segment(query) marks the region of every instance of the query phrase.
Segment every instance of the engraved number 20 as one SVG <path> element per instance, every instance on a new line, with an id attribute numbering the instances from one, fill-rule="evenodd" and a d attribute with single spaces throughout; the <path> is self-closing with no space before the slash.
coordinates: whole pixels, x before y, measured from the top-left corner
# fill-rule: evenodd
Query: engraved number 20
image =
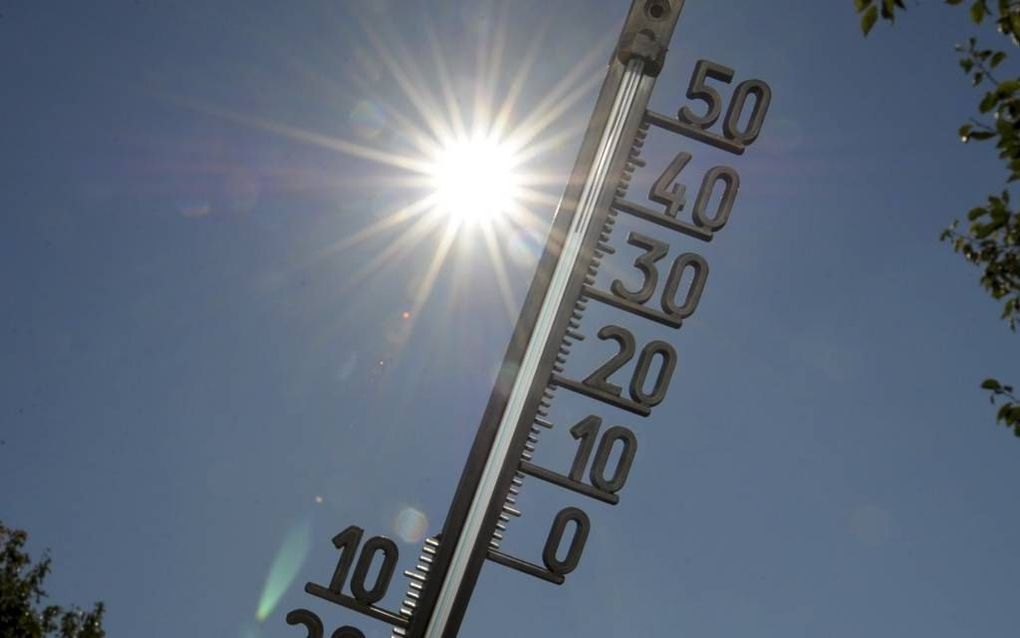
<path id="1" fill-rule="evenodd" d="M 323 638 L 324 634 L 324 628 L 321 619 L 314 613 L 306 609 L 296 609 L 289 612 L 286 617 L 287 624 L 292 625 L 303 625 L 306 630 L 306 638 Z M 353 627 L 347 625 L 337 629 L 331 634 L 331 638 L 365 638 L 364 633 Z"/>
<path id="2" fill-rule="evenodd" d="M 656 340 L 647 344 L 640 353 L 630 384 L 629 390 L 631 398 L 640 405 L 652 407 L 662 402 L 666 394 L 676 362 L 676 353 L 671 345 L 663 341 Z M 616 341 L 620 348 L 619 352 L 597 369 L 582 382 L 588 386 L 615 396 L 622 395 L 622 388 L 610 382 L 608 377 L 625 365 L 635 354 L 636 349 L 634 335 L 625 328 L 609 324 L 598 331 L 597 335 L 599 339 Z M 647 379 L 656 358 L 662 359 L 650 391 L 646 391 Z"/>

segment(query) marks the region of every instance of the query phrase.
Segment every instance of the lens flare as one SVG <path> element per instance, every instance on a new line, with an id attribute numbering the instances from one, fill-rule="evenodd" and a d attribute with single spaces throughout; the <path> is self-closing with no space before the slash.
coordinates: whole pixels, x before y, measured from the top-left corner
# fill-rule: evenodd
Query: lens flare
<path id="1" fill-rule="evenodd" d="M 272 613 L 281 598 L 298 574 L 309 552 L 311 541 L 311 521 L 307 519 L 301 523 L 293 527 L 287 534 L 270 568 L 258 606 L 256 614 L 256 620 L 261 623 Z"/>
<path id="2" fill-rule="evenodd" d="M 241 638 L 262 638 L 262 633 L 258 626 L 247 626 L 242 629 L 241 634 Z"/>
<path id="3" fill-rule="evenodd" d="M 212 207 L 208 202 L 202 201 L 180 205 L 180 213 L 185 217 L 191 218 L 204 217 L 212 212 Z"/>
<path id="4" fill-rule="evenodd" d="M 362 100 L 355 105 L 350 114 L 350 123 L 356 135 L 360 138 L 366 140 L 375 140 L 387 125 L 387 120 L 385 112 L 379 105 L 372 101 Z"/>
<path id="5" fill-rule="evenodd" d="M 518 231 L 508 235 L 505 240 L 506 244 L 506 251 L 509 258 L 514 264 L 523 268 L 533 268 L 537 262 L 541 255 L 543 241 L 539 241 L 533 236 L 522 231 Z"/>
<path id="6" fill-rule="evenodd" d="M 345 359 L 343 363 L 337 372 L 336 377 L 338 381 L 345 382 L 356 371 L 358 362 L 358 352 L 351 352 Z"/>
<path id="7" fill-rule="evenodd" d="M 407 543 L 418 543 L 423 539 L 427 531 L 428 523 L 428 519 L 424 513 L 414 508 L 408 506 L 401 509 L 394 519 L 393 524 L 394 533 Z"/>

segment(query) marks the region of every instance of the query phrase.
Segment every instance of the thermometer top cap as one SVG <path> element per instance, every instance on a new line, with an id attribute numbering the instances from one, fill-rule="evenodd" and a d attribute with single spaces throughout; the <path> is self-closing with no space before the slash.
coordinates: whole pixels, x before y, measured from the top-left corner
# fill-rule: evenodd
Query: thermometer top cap
<path id="1" fill-rule="evenodd" d="M 626 65 L 633 57 L 645 60 L 644 71 L 647 75 L 657 76 L 662 68 L 673 31 L 684 4 L 684 0 L 633 0 L 615 54 Z"/>

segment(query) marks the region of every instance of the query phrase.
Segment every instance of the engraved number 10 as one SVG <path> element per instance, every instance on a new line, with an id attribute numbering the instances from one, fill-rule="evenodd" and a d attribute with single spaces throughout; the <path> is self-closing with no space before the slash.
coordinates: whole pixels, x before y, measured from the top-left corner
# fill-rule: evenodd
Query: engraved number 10
<path id="1" fill-rule="evenodd" d="M 625 484 L 637 450 L 637 442 L 634 433 L 624 426 L 613 426 L 606 431 L 599 441 L 594 461 L 591 466 L 590 477 L 591 484 L 608 493 L 617 493 Z M 580 441 L 568 478 L 582 483 L 582 478 L 596 444 L 596 440 L 603 420 L 596 416 L 588 416 L 570 429 L 571 436 Z M 615 445 L 619 440 L 623 445 L 619 460 L 611 476 L 606 476 L 607 466 Z"/>

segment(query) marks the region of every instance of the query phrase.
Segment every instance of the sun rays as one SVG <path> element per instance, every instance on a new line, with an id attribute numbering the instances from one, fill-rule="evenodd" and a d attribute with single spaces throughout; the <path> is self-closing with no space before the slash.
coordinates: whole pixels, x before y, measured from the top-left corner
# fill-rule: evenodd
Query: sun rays
<path id="1" fill-rule="evenodd" d="M 486 18 L 474 35 L 478 43 L 472 54 L 467 37 L 456 42 L 454 51 L 431 24 L 421 25 L 423 37 L 411 49 L 378 14 L 342 29 L 353 42 L 365 42 L 356 52 L 374 66 L 371 74 L 352 64 L 329 97 L 347 92 L 356 96 L 349 137 L 327 134 L 249 113 L 235 112 L 189 100 L 175 100 L 189 107 L 298 142 L 328 149 L 376 170 L 364 183 L 365 190 L 384 186 L 388 201 L 398 202 L 394 209 L 371 218 L 362 228 L 330 242 L 292 266 L 293 271 L 307 270 L 331 255 L 375 240 L 384 244 L 354 272 L 346 274 L 338 293 L 360 286 L 385 269 L 397 267 L 419 248 L 428 246 L 428 262 L 415 265 L 409 325 L 427 303 L 458 242 L 474 242 L 482 247 L 508 319 L 513 320 L 519 301 L 514 299 L 511 266 L 522 263 L 520 246 L 546 234 L 558 200 L 550 190 L 559 190 L 567 177 L 563 168 L 556 175 L 539 168 L 544 158 L 580 136 L 582 117 L 571 118 L 572 110 L 594 90 L 612 38 L 595 43 L 578 64 L 566 70 L 548 86 L 532 87 L 547 25 L 533 25 L 523 37 L 508 30 L 504 11 L 497 18 Z M 523 108 L 526 92 L 541 90 L 533 108 Z M 318 86 L 329 81 L 322 73 L 311 73 Z"/>
<path id="2" fill-rule="evenodd" d="M 347 117 L 346 127 L 331 128 L 327 118 L 319 128 L 257 109 L 229 109 L 206 101 L 170 96 L 177 105 L 254 130 L 344 157 L 344 162 L 315 164 L 317 185 L 325 174 L 337 188 L 327 193 L 354 196 L 339 201 L 335 237 L 327 231 L 273 274 L 272 289 L 326 270 L 340 254 L 358 253 L 328 285 L 329 297 L 306 298 L 302 310 L 324 318 L 309 337 L 325 348 L 359 313 L 369 289 L 393 275 L 407 282 L 395 311 L 378 320 L 381 348 L 368 354 L 353 349 L 338 368 L 337 378 L 346 383 L 364 361 L 377 385 L 394 359 L 403 355 L 416 325 L 442 325 L 441 333 L 428 336 L 421 350 L 449 356 L 450 341 L 476 337 L 477 319 L 462 312 L 466 294 L 482 272 L 487 307 L 511 324 L 519 309 L 520 269 L 535 266 L 570 166 L 550 171 L 548 158 L 579 140 L 588 111 L 576 109 L 595 90 L 613 38 L 609 37 L 578 53 L 582 60 L 545 81 L 542 39 L 549 25 L 530 25 L 525 35 L 511 32 L 502 18 L 488 19 L 473 48 L 467 36 L 452 43 L 426 23 L 413 47 L 402 39 L 379 13 L 369 22 L 338 24 L 344 42 L 360 42 L 350 59 L 368 61 L 336 66 L 336 77 L 287 58 L 316 100 L 334 101 L 337 118 Z M 306 558 L 309 522 L 304 521 L 288 534 L 268 574 L 255 618 L 259 624 L 271 615 Z M 423 513 L 402 512 L 400 537 L 417 542 L 425 526 Z M 427 324 L 417 324 L 431 310 L 435 312 Z M 411 373 L 411 384 L 424 375 Z M 470 346 L 457 348 L 469 356 Z"/>
<path id="3" fill-rule="evenodd" d="M 507 234 L 544 235 L 558 200 L 545 189 L 562 184 L 566 175 L 552 175 L 532 168 L 538 160 L 581 132 L 567 123 L 567 113 L 596 87 L 591 81 L 610 41 L 597 43 L 581 62 L 545 91 L 537 108 L 522 112 L 517 104 L 536 61 L 544 28 L 537 28 L 519 50 L 508 52 L 510 35 L 501 21 L 479 35 L 470 91 L 458 90 L 449 60 L 457 58 L 445 50 L 434 28 L 424 24 L 429 56 L 427 65 L 391 37 L 366 24 L 361 25 L 375 55 L 414 112 L 410 113 L 386 105 L 391 121 L 400 129 L 411 150 L 401 163 L 405 166 L 425 161 L 426 170 L 408 169 L 409 188 L 418 188 L 414 219 L 400 211 L 393 213 L 404 218 L 396 224 L 390 214 L 358 234 L 360 240 L 381 233 L 393 234 L 395 244 L 429 242 L 437 247 L 416 291 L 414 304 L 417 310 L 426 303 L 457 237 L 483 242 L 509 319 L 517 312 L 508 274 Z M 516 68 L 504 69 L 509 59 L 516 60 Z M 386 267 L 381 263 L 372 265 L 372 269 Z"/>

